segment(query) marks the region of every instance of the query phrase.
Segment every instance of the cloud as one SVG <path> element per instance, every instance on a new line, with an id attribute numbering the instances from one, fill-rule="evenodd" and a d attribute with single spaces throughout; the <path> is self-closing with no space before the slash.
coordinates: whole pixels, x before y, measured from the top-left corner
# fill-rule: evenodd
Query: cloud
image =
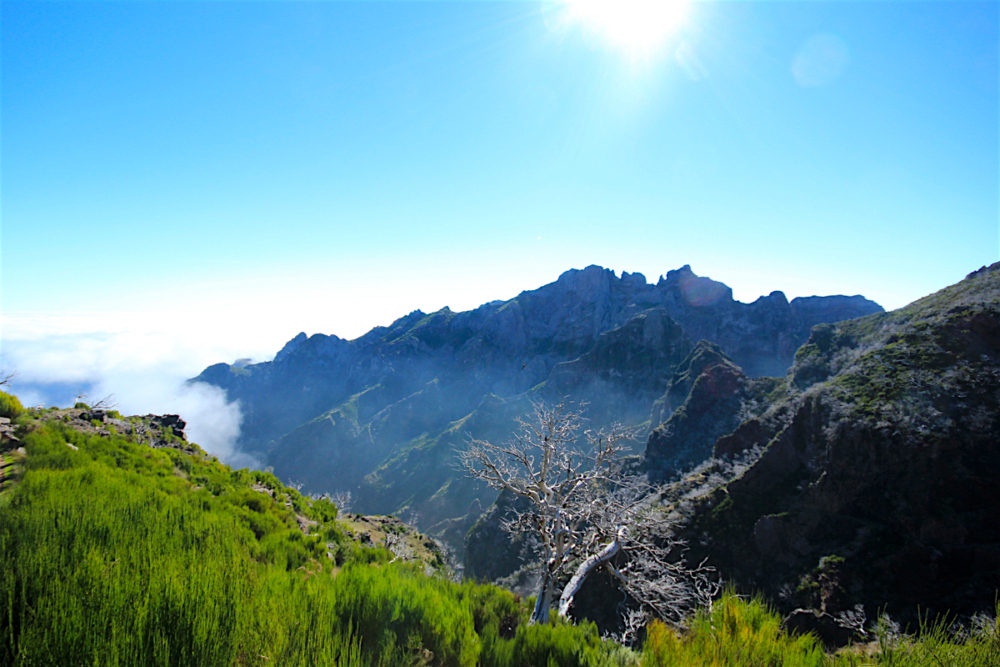
<path id="1" fill-rule="evenodd" d="M 229 464 L 241 467 L 259 467 L 259 463 L 237 447 L 242 417 L 239 403 L 227 401 L 224 391 L 206 384 L 185 382 L 207 365 L 221 359 L 218 349 L 170 333 L 145 330 L 70 332 L 72 325 L 63 320 L 44 327 L 33 326 L 14 330 L 21 338 L 5 338 L 0 356 L 0 367 L 16 374 L 10 386 L 26 405 L 68 405 L 78 393 L 86 393 L 86 399 L 92 402 L 108 397 L 123 414 L 179 414 L 187 423 L 186 433 L 189 439 Z"/>

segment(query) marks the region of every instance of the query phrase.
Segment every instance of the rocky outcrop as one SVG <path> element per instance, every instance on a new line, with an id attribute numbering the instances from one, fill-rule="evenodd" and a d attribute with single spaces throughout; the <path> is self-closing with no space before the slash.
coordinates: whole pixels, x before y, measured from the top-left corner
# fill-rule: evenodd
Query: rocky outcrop
<path id="1" fill-rule="evenodd" d="M 753 465 L 690 509 L 692 518 L 685 531 L 694 559 L 708 556 L 730 580 L 767 593 L 787 608 L 802 607 L 827 615 L 844 612 L 854 603 L 864 604 L 872 618 L 882 608 L 901 620 L 914 620 L 918 607 L 922 613 L 992 611 L 1000 584 L 1000 396 L 1000 263 L 971 274 L 966 280 L 896 311 L 816 328 L 789 373 L 791 394 L 765 414 L 741 424 L 732 434 L 717 441 L 716 455 L 732 455 L 758 448 L 764 450 Z"/>
<path id="2" fill-rule="evenodd" d="M 783 381 L 773 378 L 750 378 L 724 354 L 718 345 L 701 340 L 687 358 L 680 364 L 665 393 L 654 405 L 654 414 L 676 407 L 669 419 L 653 430 L 648 439 L 644 456 L 645 466 L 653 481 L 663 481 L 693 466 L 711 456 L 716 442 L 736 429 L 744 419 L 755 416 L 767 408 L 772 394 L 781 387 Z"/>
<path id="3" fill-rule="evenodd" d="M 501 493 L 496 501 L 479 518 L 465 536 L 464 575 L 469 578 L 487 582 L 496 581 L 513 573 L 526 563 L 534 562 L 541 552 L 541 544 L 533 534 L 512 535 L 501 527 L 505 521 L 513 520 L 517 512 L 527 511 L 529 504 L 527 500 L 506 491 Z"/>

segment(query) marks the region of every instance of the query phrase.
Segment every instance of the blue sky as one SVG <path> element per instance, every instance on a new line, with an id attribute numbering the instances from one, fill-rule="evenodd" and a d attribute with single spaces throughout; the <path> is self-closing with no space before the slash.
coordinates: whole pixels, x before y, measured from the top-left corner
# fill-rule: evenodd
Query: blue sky
<path id="1" fill-rule="evenodd" d="M 733 287 L 745 302 L 779 288 L 789 296 L 860 292 L 891 309 L 954 282 L 975 268 L 998 260 L 998 6 L 997 2 L 695 2 L 652 48 L 639 52 L 571 4 L 557 2 L 6 2 L 2 3 L 2 336 L 7 362 L 32 378 L 37 366 L 55 377 L 73 355 L 66 341 L 104 341 L 80 376 L 114 364 L 160 363 L 193 375 L 207 362 L 272 354 L 299 330 L 352 337 L 414 309 L 468 308 L 552 281 L 565 269 L 595 264 L 645 274 L 649 280 L 683 264 Z"/>

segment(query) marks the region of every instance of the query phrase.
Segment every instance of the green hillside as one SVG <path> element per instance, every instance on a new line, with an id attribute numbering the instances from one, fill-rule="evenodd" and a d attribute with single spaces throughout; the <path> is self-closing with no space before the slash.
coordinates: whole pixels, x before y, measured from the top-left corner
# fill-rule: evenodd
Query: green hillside
<path id="1" fill-rule="evenodd" d="M 142 444 L 115 425 L 83 420 L 86 410 L 37 411 L 17 417 L 19 441 L 5 442 L 5 483 L 0 500 L 0 556 L 4 565 L 0 596 L 6 607 L 0 618 L 0 664 L 103 665 L 292 665 L 517 664 L 518 652 L 557 651 L 559 664 L 613 664 L 610 655 L 621 648 L 600 641 L 593 626 L 562 626 L 548 634 L 526 627 L 527 607 L 511 594 L 493 587 L 457 583 L 424 572 L 441 568 L 440 553 L 422 562 L 404 562 L 385 549 L 364 547 L 351 540 L 337 520 L 337 508 L 327 500 L 312 500 L 283 485 L 270 473 L 232 470 L 190 444 L 140 418 L 108 420 L 132 424 L 157 446 Z"/>
<path id="2" fill-rule="evenodd" d="M 937 629 L 929 640 L 891 643 L 831 657 L 811 636 L 791 637 L 779 628 L 779 618 L 763 606 L 728 595 L 683 631 L 655 625 L 641 653 L 600 637 L 593 623 L 527 625 L 530 603 L 496 587 L 449 581 L 438 553 L 427 540 L 406 533 L 409 548 L 396 554 L 378 544 L 411 530 L 391 519 L 348 517 L 349 531 L 373 546 L 363 546 L 350 537 L 331 501 L 306 498 L 268 473 L 230 469 L 174 433 L 170 417 L 130 417 L 86 408 L 23 411 L 8 395 L 0 393 L 14 426 L 0 432 L 0 561 L 4 570 L 0 582 L 0 665 L 586 665 L 759 664 L 925 664 L 906 660 L 917 651 L 969 666 L 1000 655 L 1000 642 L 994 620 L 956 644 Z"/>

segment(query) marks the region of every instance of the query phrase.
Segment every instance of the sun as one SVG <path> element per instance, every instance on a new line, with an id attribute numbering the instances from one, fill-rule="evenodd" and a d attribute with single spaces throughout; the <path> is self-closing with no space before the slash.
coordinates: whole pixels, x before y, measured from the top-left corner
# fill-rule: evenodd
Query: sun
<path id="1" fill-rule="evenodd" d="M 691 0 L 564 0 L 564 8 L 568 22 L 579 25 L 595 34 L 609 46 L 622 51 L 633 57 L 647 57 L 656 53 L 681 26 L 686 18 Z"/>

